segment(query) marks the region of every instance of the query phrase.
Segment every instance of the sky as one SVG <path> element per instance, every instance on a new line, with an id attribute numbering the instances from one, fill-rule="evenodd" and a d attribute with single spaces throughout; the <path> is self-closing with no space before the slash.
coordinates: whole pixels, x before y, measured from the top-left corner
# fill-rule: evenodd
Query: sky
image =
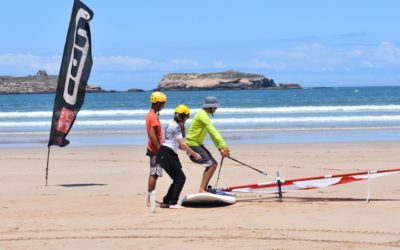
<path id="1" fill-rule="evenodd" d="M 204 73 L 231 70 L 261 74 L 279 83 L 297 83 L 305 87 L 380 86 L 400 85 L 400 1 L 394 0 L 300 0 L 199 0 L 155 0 L 144 1 L 134 0 L 81 0 L 95 12 L 91 22 L 93 65 L 89 82 L 106 90 L 124 90 L 135 88 L 149 90 L 155 88 L 166 73 Z M 24 76 L 33 75 L 39 70 L 46 70 L 48 74 L 58 75 L 72 8 L 73 0 L 16 0 L 8 1 L 2 0 L 0 20 L 0 75 Z"/>

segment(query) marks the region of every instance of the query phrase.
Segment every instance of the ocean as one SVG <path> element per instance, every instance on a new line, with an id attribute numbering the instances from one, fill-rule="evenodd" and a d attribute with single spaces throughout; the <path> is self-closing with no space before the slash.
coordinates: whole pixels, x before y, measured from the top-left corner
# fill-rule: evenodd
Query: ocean
<path id="1" fill-rule="evenodd" d="M 217 97 L 221 105 L 212 120 L 228 144 L 263 143 L 267 144 L 284 143 L 343 142 L 356 141 L 400 141 L 400 87 L 357 87 L 315 88 L 276 90 L 187 91 L 174 91 L 166 92 L 168 100 L 166 105 L 160 114 L 161 124 L 167 124 L 172 118 L 175 106 L 183 103 L 191 109 L 191 118 L 200 109 L 204 99 L 211 95 Z M 150 107 L 149 98 L 151 92 L 116 92 L 112 93 L 86 93 L 85 102 L 68 137 L 72 146 L 133 145 L 145 145 L 147 140 L 145 132 L 145 117 Z M 21 94 L 19 95 L 0 95 L 0 147 L 47 147 L 55 94 Z M 207 138 L 207 144 L 212 142 Z M 190 118 L 187 124 L 189 128 Z"/>

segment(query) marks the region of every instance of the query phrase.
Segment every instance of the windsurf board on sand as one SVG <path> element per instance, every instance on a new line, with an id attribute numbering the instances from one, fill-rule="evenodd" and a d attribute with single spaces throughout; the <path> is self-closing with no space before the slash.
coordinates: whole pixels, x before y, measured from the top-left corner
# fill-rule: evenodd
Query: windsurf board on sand
<path id="1" fill-rule="evenodd" d="M 230 192 L 221 191 L 217 191 L 215 192 L 208 192 L 191 194 L 184 197 L 181 204 L 184 206 L 190 207 L 201 206 L 205 207 L 210 206 L 225 206 L 234 204 L 237 200 L 236 195 Z"/>

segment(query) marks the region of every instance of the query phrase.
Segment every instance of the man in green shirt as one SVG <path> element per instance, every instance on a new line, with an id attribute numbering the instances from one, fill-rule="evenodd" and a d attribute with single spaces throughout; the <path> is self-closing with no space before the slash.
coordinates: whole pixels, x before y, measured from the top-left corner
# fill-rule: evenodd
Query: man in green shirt
<path id="1" fill-rule="evenodd" d="M 205 99 L 203 106 L 202 104 L 203 109 L 196 114 L 191 122 L 190 128 L 187 136 L 186 137 L 186 142 L 189 147 L 196 152 L 199 153 L 202 158 L 199 160 L 197 160 L 192 157 L 189 157 L 192 161 L 201 165 L 205 168 L 202 179 L 200 187 L 199 192 L 207 192 L 207 186 L 211 178 L 217 167 L 217 162 L 211 154 L 203 144 L 205 138 L 207 134 L 209 134 L 213 142 L 220 152 L 222 157 L 228 157 L 230 153 L 229 149 L 218 131 L 212 123 L 210 118 L 210 114 L 213 115 L 219 106 L 218 99 L 212 96 L 210 96 Z"/>

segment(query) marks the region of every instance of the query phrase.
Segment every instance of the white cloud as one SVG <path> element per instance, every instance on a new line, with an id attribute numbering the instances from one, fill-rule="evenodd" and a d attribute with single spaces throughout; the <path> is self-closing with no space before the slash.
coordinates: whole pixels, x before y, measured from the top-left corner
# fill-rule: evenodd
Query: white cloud
<path id="1" fill-rule="evenodd" d="M 248 63 L 248 67 L 256 69 L 272 69 L 277 70 L 284 69 L 287 67 L 284 62 L 278 62 L 274 64 L 273 63 L 269 63 L 265 61 L 258 59 L 253 59 Z"/>
<path id="2" fill-rule="evenodd" d="M 373 54 L 376 59 L 380 60 L 389 64 L 400 64 L 400 48 L 389 42 L 385 41 L 380 43 L 378 47 L 372 52 L 374 52 Z"/>
<path id="3" fill-rule="evenodd" d="M 172 59 L 164 65 L 171 70 L 171 69 L 182 68 L 197 68 L 201 67 L 201 64 L 195 61 L 196 60 L 182 59 Z"/>
<path id="4" fill-rule="evenodd" d="M 223 61 L 219 60 L 218 61 L 214 61 L 211 65 L 213 68 L 217 68 L 222 69 L 227 68 L 227 67 Z"/>
<path id="5" fill-rule="evenodd" d="M 201 68 L 203 65 L 198 62 L 194 60 L 188 59 L 175 59 L 175 58 L 165 61 L 155 61 L 143 58 L 132 57 L 126 56 L 111 56 L 107 57 L 103 56 L 101 57 L 95 57 L 94 60 L 95 64 L 94 67 L 98 70 L 106 71 L 115 70 L 125 70 L 140 71 L 144 70 L 161 71 L 172 71 L 182 69 L 194 69 Z"/>
<path id="6" fill-rule="evenodd" d="M 365 68 L 373 68 L 400 67 L 400 48 L 390 42 L 384 41 L 374 46 L 369 46 L 357 45 L 349 47 L 331 47 L 318 43 L 302 44 L 282 49 L 272 49 L 259 52 L 257 58 L 252 58 L 248 63 L 248 67 L 253 68 L 292 70 L 318 71 L 322 72 L 326 71 L 347 70 L 355 70 Z"/>
<path id="7" fill-rule="evenodd" d="M 178 59 L 174 58 L 166 61 L 155 61 L 144 58 L 125 56 L 95 56 L 93 59 L 94 63 L 93 70 L 108 71 L 144 71 L 148 70 L 165 71 L 178 71 L 181 69 L 198 69 L 204 67 L 226 67 L 221 61 L 214 62 L 209 65 L 203 65 L 195 60 L 187 59 Z M 45 70 L 50 74 L 58 74 L 61 62 L 61 57 L 55 56 L 41 56 L 29 54 L 13 54 L 10 53 L 6 54 L 0 54 L 0 74 L 12 75 L 15 74 L 35 74 L 39 70 Z"/>
<path id="8" fill-rule="evenodd" d="M 368 68 L 374 68 L 373 62 L 372 64 L 370 61 L 363 61 L 362 64 L 363 65 Z"/>
<path id="9" fill-rule="evenodd" d="M 126 56 L 101 56 L 97 57 L 92 58 L 94 62 L 94 67 L 98 70 L 107 70 L 105 71 L 114 70 L 143 70 L 156 67 L 155 66 L 155 65 L 152 61 L 145 59 Z"/>
<path id="10" fill-rule="evenodd" d="M 96 63 L 100 64 L 117 65 L 122 65 L 128 67 L 134 67 L 132 68 L 139 67 L 145 67 L 151 64 L 151 61 L 149 60 L 138 58 L 134 58 L 126 56 L 114 56 L 106 57 L 102 56 L 104 57 L 95 57 L 96 61 Z"/>
<path id="11" fill-rule="evenodd" d="M 7 54 L 0 54 L 0 73 L 9 75 L 22 73 L 23 74 L 35 74 L 39 70 L 46 70 L 50 74 L 58 74 L 59 68 L 60 68 L 61 58 L 56 56 L 46 57 L 39 56 L 30 54 L 13 54 L 9 53 Z"/>

